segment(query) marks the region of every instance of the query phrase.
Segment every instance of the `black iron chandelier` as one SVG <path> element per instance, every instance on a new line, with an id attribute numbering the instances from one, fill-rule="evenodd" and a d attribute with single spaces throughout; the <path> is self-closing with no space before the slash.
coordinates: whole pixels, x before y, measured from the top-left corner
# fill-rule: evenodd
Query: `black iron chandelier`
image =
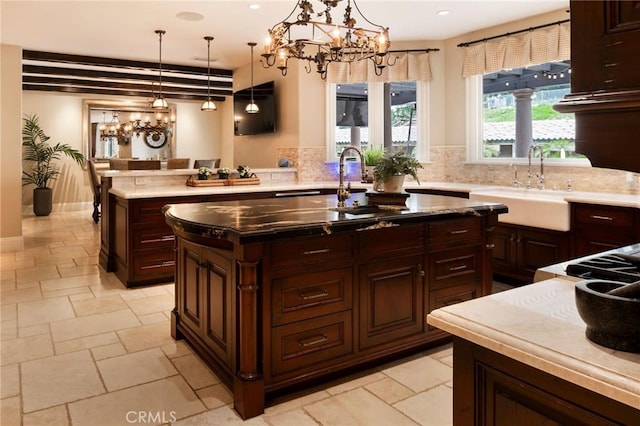
<path id="1" fill-rule="evenodd" d="M 173 126 L 176 118 L 168 113 L 154 112 L 154 121 L 147 115 L 143 120 L 142 115 L 140 112 L 131 114 L 130 123 L 130 132 L 138 137 L 143 133 L 148 136 L 154 136 L 163 135 L 168 136 L 173 133 Z"/>
<path id="2" fill-rule="evenodd" d="M 119 118 L 119 113 L 113 110 L 111 122 L 107 123 L 104 117 L 106 112 L 103 112 L 103 123 L 99 127 L 100 135 L 100 139 L 104 141 L 108 141 L 112 139 L 116 140 L 119 143 L 128 143 L 130 140 L 132 129 L 131 124 L 121 124 Z"/>
<path id="3" fill-rule="evenodd" d="M 324 11 L 316 14 L 310 1 L 306 0 L 298 0 L 294 8 L 287 18 L 273 26 L 265 43 L 262 63 L 265 68 L 276 66 L 284 77 L 287 73 L 288 59 L 293 58 L 308 61 L 307 72 L 311 72 L 313 62 L 322 79 L 326 79 L 328 66 L 333 62 L 351 63 L 368 59 L 373 62 L 376 75 L 380 75 L 385 67 L 393 64 L 389 62 L 389 48 L 390 44 L 388 28 L 372 23 L 362 14 L 355 0 L 346 0 L 342 24 L 333 24 L 332 11 L 342 0 L 319 0 L 324 6 Z M 361 18 L 373 28 L 369 29 L 357 26 L 357 22 L 352 13 L 352 4 Z M 294 21 L 287 22 L 294 14 L 297 8 L 301 10 Z M 324 21 L 313 20 L 313 15 L 324 19 Z"/>

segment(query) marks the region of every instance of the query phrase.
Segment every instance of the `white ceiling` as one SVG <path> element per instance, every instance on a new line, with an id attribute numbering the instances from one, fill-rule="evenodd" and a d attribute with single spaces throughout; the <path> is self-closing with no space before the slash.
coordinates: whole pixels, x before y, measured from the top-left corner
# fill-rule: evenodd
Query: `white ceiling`
<path id="1" fill-rule="evenodd" d="M 142 1 L 121 0 L 117 1 L 90 0 L 54 1 L 2 0 L 0 4 L 1 43 L 20 45 L 23 49 L 124 59 L 158 61 L 158 38 L 153 30 L 160 29 L 166 30 L 162 45 L 163 62 L 189 65 L 206 66 L 207 46 L 204 36 L 210 35 L 215 38 L 212 44 L 212 67 L 233 70 L 250 62 L 250 52 L 247 42 L 254 41 L 258 43 L 255 53 L 256 59 L 269 28 L 289 15 L 296 5 L 295 0 L 173 1 L 146 0 Z M 390 0 L 358 0 L 358 6 L 370 21 L 390 28 L 391 41 L 443 40 L 477 30 L 538 14 L 568 8 L 569 0 L 455 0 L 443 1 L 421 0 L 404 1 Z M 179 12 L 195 12 L 204 16 L 201 21 L 187 21 L 176 18 Z M 342 20 L 343 0 L 334 13 L 334 22 Z M 440 16 L 435 13 L 444 9 L 450 10 L 450 15 Z M 260 4 L 261 8 L 253 11 L 247 7 L 252 3 Z M 311 1 L 317 11 L 323 10 L 319 1 Z M 365 24 L 354 11 L 358 24 Z"/>

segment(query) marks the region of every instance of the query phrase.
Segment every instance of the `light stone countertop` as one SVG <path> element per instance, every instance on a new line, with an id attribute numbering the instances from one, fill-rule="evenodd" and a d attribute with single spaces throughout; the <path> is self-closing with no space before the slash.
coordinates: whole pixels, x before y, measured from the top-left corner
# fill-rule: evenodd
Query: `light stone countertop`
<path id="1" fill-rule="evenodd" d="M 428 323 L 461 338 L 578 385 L 635 408 L 640 407 L 640 354 L 617 351 L 595 344 L 585 337 L 585 324 L 579 316 L 575 303 L 574 282 L 559 278 L 555 278 L 434 310 L 427 317 Z"/>

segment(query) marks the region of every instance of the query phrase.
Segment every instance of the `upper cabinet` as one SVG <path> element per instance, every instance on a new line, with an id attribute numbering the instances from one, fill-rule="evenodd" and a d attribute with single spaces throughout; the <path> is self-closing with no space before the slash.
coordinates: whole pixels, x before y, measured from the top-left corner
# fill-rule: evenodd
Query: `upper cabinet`
<path id="1" fill-rule="evenodd" d="M 581 1 L 571 0 L 571 53 L 572 73 L 571 93 L 553 108 L 561 112 L 574 112 L 576 121 L 576 151 L 587 156 L 594 167 L 612 168 L 640 172 L 640 144 L 637 136 L 640 129 L 640 13 L 640 1 Z"/>

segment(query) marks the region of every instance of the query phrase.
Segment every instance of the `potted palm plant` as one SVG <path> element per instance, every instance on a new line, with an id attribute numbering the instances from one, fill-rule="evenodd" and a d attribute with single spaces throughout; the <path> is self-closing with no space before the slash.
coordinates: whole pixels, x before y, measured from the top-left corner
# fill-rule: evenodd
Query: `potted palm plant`
<path id="1" fill-rule="evenodd" d="M 34 114 L 23 117 L 24 124 L 22 131 L 23 158 L 28 164 L 23 171 L 22 176 L 23 187 L 30 184 L 36 185 L 33 192 L 33 211 L 36 216 L 48 216 L 52 210 L 52 190 L 48 186 L 50 181 L 56 180 L 61 170 L 54 160 L 59 160 L 62 154 L 71 158 L 80 165 L 84 162 L 84 156 L 67 144 L 58 143 L 51 147 L 47 142 L 51 138 L 46 135 L 40 126 L 38 116 Z"/>
<path id="2" fill-rule="evenodd" d="M 379 161 L 374 170 L 374 176 L 377 181 L 382 183 L 384 192 L 401 192 L 403 185 L 405 175 L 411 175 L 420 184 L 417 172 L 418 168 L 423 168 L 422 164 L 417 160 L 403 151 L 398 151 L 394 153 L 386 152 Z"/>

